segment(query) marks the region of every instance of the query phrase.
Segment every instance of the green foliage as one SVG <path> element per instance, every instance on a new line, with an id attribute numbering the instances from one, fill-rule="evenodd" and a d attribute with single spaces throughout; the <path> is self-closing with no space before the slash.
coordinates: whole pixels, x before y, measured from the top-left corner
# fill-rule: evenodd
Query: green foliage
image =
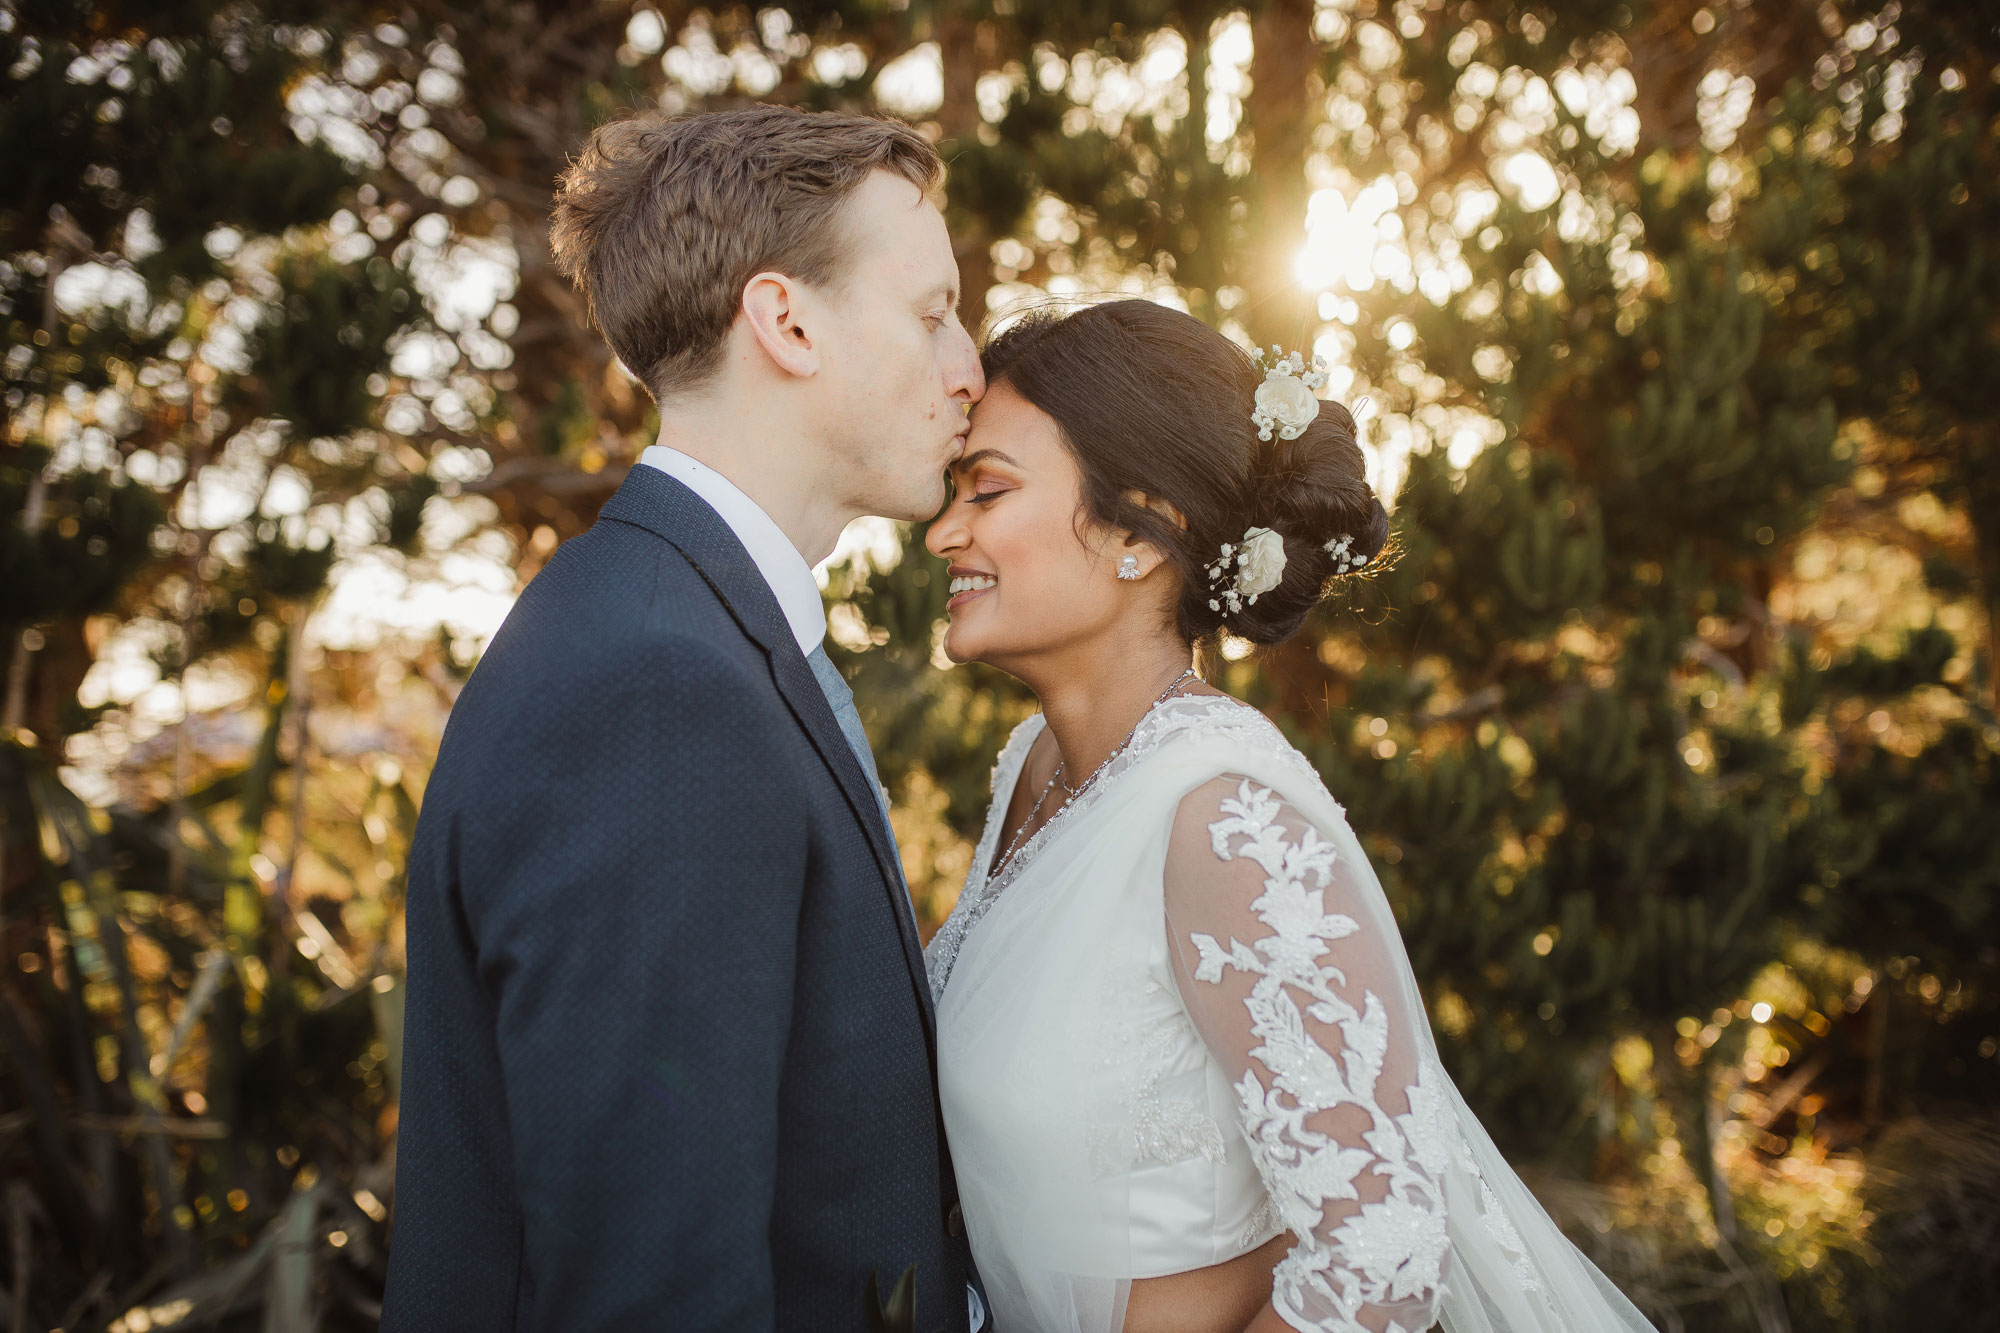
<path id="1" fill-rule="evenodd" d="M 1864 644 L 1824 673 L 1827 686 L 1858 696 L 1904 696 L 1924 685 L 1943 684 L 1945 670 L 1958 652 L 1957 638 L 1934 622 L 1905 632 L 1900 652 L 1886 659 Z"/>
<path id="2" fill-rule="evenodd" d="M 2000 766 L 1986 728 L 1955 721 L 1915 754 L 1900 754 L 1882 747 L 1861 748 L 1840 775 L 1834 792 L 1846 817 L 1837 822 L 1844 835 L 1827 859 L 1828 883 L 1839 891 L 1828 894 L 1822 927 L 1829 937 L 1866 956 L 1908 955 L 1955 978 L 1974 976 L 1993 966 L 2000 929 L 2000 840 L 1994 837 L 1994 814 L 2000 798 Z M 2000 1082 L 1989 1072 L 1964 1097 L 2000 1092 Z M 1966 1002 L 1992 1007 L 2000 998 L 1983 988 L 1965 997 Z"/>
<path id="3" fill-rule="evenodd" d="M 373 418 L 376 397 L 368 381 L 387 367 L 394 338 L 412 326 L 420 307 L 410 275 L 379 256 L 359 266 L 341 264 L 322 254 L 293 254 L 279 268 L 280 293 L 256 331 L 252 370 L 266 395 L 268 415 L 284 420 L 303 437 L 344 435 L 369 425 Z"/>
<path id="4" fill-rule="evenodd" d="M 1398 501 L 1397 539 L 1403 550 L 1396 564 L 1378 578 L 1388 605 L 1408 609 L 1421 623 L 1415 630 L 1425 651 L 1447 654 L 1463 668 L 1476 669 L 1502 647 L 1501 638 L 1553 634 L 1586 608 L 1598 606 L 1606 594 L 1605 525 L 1594 495 L 1573 485 L 1570 466 L 1559 456 L 1535 453 L 1514 445 L 1486 448 L 1461 472 L 1451 468 L 1441 450 L 1414 455 Z"/>
<path id="5" fill-rule="evenodd" d="M 413 549 L 420 535 L 425 506 L 440 493 L 440 484 L 427 473 L 410 479 L 407 483 L 394 489 L 389 496 L 387 515 L 383 523 L 382 535 L 384 544 L 397 551 L 408 552 Z"/>
<path id="6" fill-rule="evenodd" d="M 22 624 L 63 616 L 85 615 L 106 609 L 137 570 L 152 557 L 151 538 L 163 516 L 158 500 L 143 487 L 102 475 L 85 473 L 68 476 L 42 490 L 43 523 L 32 531 L 19 522 L 0 527 L 0 623 Z M 0 464 L 0 513 L 22 515 L 27 509 L 36 478 L 49 465 L 49 451 L 44 447 L 30 446 L 14 450 Z"/>
<path id="7" fill-rule="evenodd" d="M 358 1326 L 382 1279 L 382 1198 L 392 1189 L 378 1129 L 392 1113 L 398 985 L 382 957 L 342 958 L 343 904 L 292 892 L 304 847 L 364 843 L 368 880 L 409 835 L 416 803 L 399 770 L 377 769 L 367 790 L 310 751 L 303 629 L 343 555 L 341 505 L 374 503 L 394 544 L 414 549 L 424 503 L 441 489 L 417 446 L 376 433 L 399 342 L 428 321 L 406 254 L 336 256 L 330 219 L 361 189 L 355 167 L 323 143 L 301 141 L 287 97 L 327 68 L 292 13 L 196 3 L 133 10 L 80 3 L 8 7 L 0 17 L 0 152 L 0 318 L 9 344 L 0 378 L 0 641 L 12 666 L 0 752 L 0 861 L 8 976 L 0 1020 L 8 1108 L 0 1148 L 11 1179 L 9 1313 L 35 1327 L 106 1328 L 135 1306 L 175 1318 L 239 1319 L 246 1290 L 267 1296 L 273 1327 L 315 1327 L 327 1312 Z M 74 735 L 95 733 L 107 706 L 82 707 L 77 694 L 100 644 L 127 632 L 177 695 L 193 671 L 246 680 L 261 730 L 246 754 L 217 762 L 187 736 L 203 719 L 181 722 L 163 776 L 107 810 L 85 805 L 61 773 Z M 345 806 L 367 829 L 341 827 Z"/>
<path id="8" fill-rule="evenodd" d="M 10 96 L 0 104 L 0 150 L 18 166 L 0 187 L 0 250 L 32 248 L 54 208 L 60 208 L 89 234 L 116 232 L 135 205 L 144 205 L 163 244 L 148 263 L 149 276 L 206 276 L 215 268 L 201 241 L 219 224 L 268 235 L 325 219 L 352 182 L 351 170 L 325 146 L 299 143 L 289 127 L 282 94 L 307 66 L 268 23 L 246 23 L 227 33 L 213 26 L 210 5 L 187 5 L 180 16 L 187 26 L 133 46 L 97 77 L 76 77 L 70 59 L 77 51 L 103 55 L 97 5 L 39 5 L 0 37 L 0 64 L 26 72 L 10 79 Z"/>
<path id="9" fill-rule="evenodd" d="M 1988 1302 L 2000 1275 L 2000 1230 L 1988 1202 L 2000 1191 L 2000 1127 L 1990 1115 L 1904 1125 L 1885 1140 L 1878 1154 L 1882 1168 L 1871 1181 L 1866 1197 L 1877 1222 L 1872 1229 L 1879 1263 L 1905 1276 L 1893 1306 L 1877 1294 L 1868 1302 L 1879 1326 L 1926 1327 L 1939 1322 L 1967 1328 L 1993 1328 L 1994 1310 Z"/>

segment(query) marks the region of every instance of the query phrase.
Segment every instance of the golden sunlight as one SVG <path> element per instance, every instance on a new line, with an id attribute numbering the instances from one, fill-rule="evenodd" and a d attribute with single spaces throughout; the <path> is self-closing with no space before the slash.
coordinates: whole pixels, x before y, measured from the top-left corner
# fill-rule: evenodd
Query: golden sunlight
<path id="1" fill-rule="evenodd" d="M 1338 285 L 1356 291 L 1369 291 L 1376 283 L 1378 250 L 1395 242 L 1380 226 L 1399 201 L 1394 179 L 1384 175 L 1365 185 L 1350 203 L 1340 190 L 1329 188 L 1314 191 L 1308 203 L 1306 243 L 1294 260 L 1294 275 L 1305 290 L 1318 293 Z"/>

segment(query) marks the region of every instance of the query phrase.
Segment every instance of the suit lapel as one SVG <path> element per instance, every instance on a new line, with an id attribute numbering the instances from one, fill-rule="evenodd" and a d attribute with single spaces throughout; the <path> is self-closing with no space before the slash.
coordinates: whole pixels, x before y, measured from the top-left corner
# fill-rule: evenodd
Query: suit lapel
<path id="1" fill-rule="evenodd" d="M 747 636 L 765 652 L 778 691 L 837 782 L 878 863 L 915 991 L 923 1013 L 927 1040 L 934 1045 L 933 1003 L 908 892 L 875 795 L 767 582 L 738 538 L 713 509 L 689 488 L 655 467 L 636 464 L 599 516 L 645 528 L 677 548 L 709 584 Z"/>

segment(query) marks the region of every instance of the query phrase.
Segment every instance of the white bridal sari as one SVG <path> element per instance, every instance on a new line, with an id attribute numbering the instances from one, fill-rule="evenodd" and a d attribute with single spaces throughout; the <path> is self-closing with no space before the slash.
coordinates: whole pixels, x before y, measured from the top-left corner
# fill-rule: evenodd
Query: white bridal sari
<path id="1" fill-rule="evenodd" d="M 1343 813 L 1304 758 L 1253 708 L 1215 696 L 1181 696 L 1155 706 L 1096 782 L 1034 835 L 991 884 L 984 882 L 1025 756 L 1044 725 L 1038 714 L 1015 731 L 994 768 L 994 799 L 965 893 L 926 954 L 937 1006 L 942 1103 L 969 1237 L 999 1333 L 1118 1333 L 1132 1280 L 1184 1272 L 1237 1258 L 1289 1229 L 1299 1241 L 1275 1271 L 1275 1309 L 1295 1329 L 1329 1333 L 1543 1333 L 1653 1333 L 1643 1315 L 1566 1240 L 1502 1158 L 1444 1072 L 1390 907 Z"/>

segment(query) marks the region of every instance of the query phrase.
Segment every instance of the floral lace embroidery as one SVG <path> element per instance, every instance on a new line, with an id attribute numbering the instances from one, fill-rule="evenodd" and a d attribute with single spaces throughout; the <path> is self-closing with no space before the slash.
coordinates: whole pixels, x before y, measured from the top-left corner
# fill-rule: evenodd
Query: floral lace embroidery
<path id="1" fill-rule="evenodd" d="M 1490 1235 L 1506 1253 L 1525 1292 L 1540 1291 L 1541 1284 L 1520 1237 L 1481 1170 L 1446 1095 L 1448 1075 L 1434 1059 L 1426 1056 L 1420 1065 L 1418 1082 L 1409 1088 L 1410 1112 L 1421 1131 L 1413 1137 L 1419 1164 L 1435 1177 L 1442 1177 L 1449 1166 L 1456 1166 L 1477 1182 L 1479 1194 L 1479 1217 Z"/>
<path id="2" fill-rule="evenodd" d="M 982 912 L 974 909 L 991 887 L 985 882 L 986 871 L 995 854 L 1005 815 L 1003 800 L 1010 797 L 1027 754 L 1045 726 L 1045 719 L 1038 712 L 1017 725 L 996 759 L 991 780 L 991 800 L 984 828 L 959 898 L 925 951 L 926 970 L 934 997 L 941 995 L 969 927 Z"/>
<path id="3" fill-rule="evenodd" d="M 1246 1251 L 1265 1242 L 1275 1233 L 1284 1228 L 1284 1219 L 1274 1200 L 1267 1193 L 1247 1224 L 1238 1241 L 1239 1250 Z"/>
<path id="4" fill-rule="evenodd" d="M 1302 776 L 1317 784 L 1321 780 L 1306 759 L 1286 741 L 1281 731 L 1257 710 L 1233 698 L 1211 695 L 1181 695 L 1154 706 L 1136 727 L 1125 749 L 1087 789 L 1028 838 L 1000 874 L 988 883 L 986 876 L 1016 783 L 1028 752 L 1046 724 L 1041 714 L 1035 714 L 1017 726 L 996 761 L 993 772 L 992 799 L 981 838 L 960 897 L 925 953 L 927 974 L 935 997 L 942 995 L 968 932 L 1032 861 L 1053 834 L 1097 802 L 1119 777 L 1178 737 L 1197 734 L 1232 741 L 1282 756 Z"/>
<path id="5" fill-rule="evenodd" d="M 1098 1014 L 1151 1014 L 1115 1020 L 1101 1035 L 1100 1104 L 1093 1109 L 1088 1135 L 1093 1173 L 1101 1179 L 1115 1177 L 1143 1165 L 1169 1165 L 1197 1158 L 1220 1164 L 1227 1153 L 1222 1127 L 1194 1101 L 1161 1094 L 1162 1077 L 1180 1053 L 1199 1048 L 1200 1041 L 1186 1012 L 1139 958 L 1105 971 L 1097 1002 L 1090 1007 Z M 1095 1015 L 1077 1014 L 1076 1022 L 1094 1025 Z"/>
<path id="6" fill-rule="evenodd" d="M 1226 1159 L 1226 1146 L 1219 1125 L 1192 1102 L 1157 1096 L 1158 1072 L 1135 1091 L 1132 1103 L 1133 1117 L 1130 1146 L 1134 1165 L 1170 1165 L 1198 1157 L 1216 1164 Z"/>
<path id="7" fill-rule="evenodd" d="M 1479 1182 L 1481 1202 L 1480 1215 L 1489 1232 L 1509 1256 L 1524 1290 L 1530 1292 L 1542 1290 L 1535 1269 L 1528 1259 L 1524 1245 L 1497 1196 L 1479 1169 L 1468 1162 L 1468 1169 Z"/>
<path id="8" fill-rule="evenodd" d="M 1366 993 L 1358 1010 L 1340 990 L 1347 982 L 1339 968 L 1321 962 L 1331 944 L 1360 930 L 1353 918 L 1325 910 L 1323 895 L 1336 859 L 1335 848 L 1309 827 L 1290 843 L 1275 794 L 1244 781 L 1208 830 L 1219 859 L 1249 858 L 1265 871 L 1264 892 L 1251 906 L 1272 933 L 1249 946 L 1233 938 L 1226 949 L 1207 933 L 1190 936 L 1200 955 L 1194 979 L 1216 984 L 1230 967 L 1256 977 L 1246 1003 L 1258 1044 L 1237 1087 L 1246 1137 L 1273 1199 L 1299 1243 L 1274 1272 L 1274 1307 L 1293 1326 L 1335 1333 L 1370 1333 L 1358 1316 L 1369 1307 L 1397 1307 L 1388 1333 L 1426 1329 L 1436 1316 L 1451 1239 L 1438 1174 L 1447 1159 L 1449 1139 L 1436 1134 L 1437 1097 L 1411 1090 L 1412 1111 L 1396 1118 L 1382 1110 L 1376 1093 L 1389 1045 L 1389 1017 L 1378 995 Z M 1341 1106 L 1359 1109 L 1372 1124 L 1357 1147 L 1309 1126 L 1308 1119 Z M 1329 1235 L 1322 1231 L 1329 1201 L 1358 1200 L 1364 1171 L 1383 1180 L 1383 1197 L 1352 1212 Z M 1306 1032 L 1305 1017 L 1338 1028 L 1342 1041 L 1338 1059 Z M 1311 1001 L 1303 1014 L 1292 989 Z"/>

